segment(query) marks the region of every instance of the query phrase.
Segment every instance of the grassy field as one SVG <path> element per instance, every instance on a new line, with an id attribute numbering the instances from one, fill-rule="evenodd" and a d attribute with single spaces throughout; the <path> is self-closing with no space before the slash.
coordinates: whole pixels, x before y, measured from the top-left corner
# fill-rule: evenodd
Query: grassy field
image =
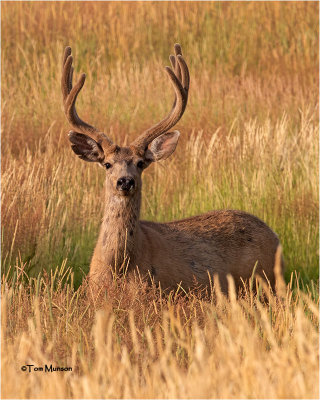
<path id="1" fill-rule="evenodd" d="M 319 11 L 317 2 L 180 3 L 176 2 L 103 3 L 99 2 L 2 2 L 1 103 L 2 129 L 1 147 L 2 197 L 2 382 L 12 382 L 3 387 L 3 396 L 11 398 L 173 397 L 286 398 L 318 397 L 318 251 L 318 171 Z M 75 58 L 76 74 L 86 72 L 87 80 L 78 101 L 79 115 L 107 133 L 119 144 L 127 143 L 166 114 L 170 110 L 173 94 L 163 69 L 175 42 L 180 42 L 190 69 L 191 85 L 187 110 L 177 126 L 181 133 L 178 149 L 169 160 L 152 166 L 144 174 L 142 218 L 157 221 L 167 221 L 222 208 L 242 209 L 260 217 L 278 234 L 282 244 L 286 268 L 282 299 L 270 297 L 268 306 L 250 292 L 240 301 L 227 300 L 214 291 L 202 299 L 194 292 L 182 298 L 178 293 L 165 298 L 157 288 L 146 288 L 142 282 L 115 281 L 106 294 L 106 300 L 96 304 L 94 294 L 87 296 L 85 279 L 102 216 L 104 172 L 95 165 L 82 162 L 72 153 L 67 138 L 68 126 L 62 111 L 60 85 L 61 59 L 64 46 L 71 45 Z M 73 372 L 45 374 L 20 372 L 20 367 L 28 363 L 38 365 L 51 364 L 74 367 Z"/>

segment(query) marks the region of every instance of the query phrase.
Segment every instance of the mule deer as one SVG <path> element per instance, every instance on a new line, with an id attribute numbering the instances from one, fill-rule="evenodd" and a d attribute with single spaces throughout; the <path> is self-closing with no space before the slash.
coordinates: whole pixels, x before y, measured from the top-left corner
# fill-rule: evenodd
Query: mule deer
<path id="1" fill-rule="evenodd" d="M 138 136 L 129 146 L 123 147 L 113 143 L 107 135 L 80 119 L 75 108 L 76 99 L 85 81 L 85 74 L 82 75 L 76 84 L 72 87 L 73 59 L 70 46 L 65 49 L 63 60 L 62 81 L 62 91 L 65 114 L 74 131 L 68 132 L 72 149 L 82 160 L 98 163 L 106 169 L 104 215 L 98 239 L 91 262 L 89 277 L 91 282 L 102 284 L 108 271 L 127 263 L 128 272 L 138 267 L 141 274 L 152 276 L 156 283 L 160 283 L 162 288 L 172 288 L 181 283 L 184 288 L 191 288 L 196 280 L 201 285 L 207 285 L 209 281 L 208 273 L 219 277 L 220 285 L 223 291 L 227 290 L 227 274 L 231 275 L 238 287 L 251 276 L 254 267 L 257 262 L 257 273 L 268 278 L 273 289 L 275 284 L 274 270 L 275 255 L 279 242 L 278 237 L 266 224 L 254 216 L 242 211 L 230 210 L 213 211 L 206 214 L 168 223 L 158 223 L 139 220 L 142 188 L 141 174 L 153 162 L 166 159 L 175 151 L 180 134 L 177 130 L 169 131 L 181 118 L 187 105 L 189 86 L 189 71 L 182 54 L 180 45 L 174 45 L 175 55 L 170 56 L 172 68 L 165 67 L 167 73 L 175 91 L 175 98 L 172 109 L 165 118 Z"/>

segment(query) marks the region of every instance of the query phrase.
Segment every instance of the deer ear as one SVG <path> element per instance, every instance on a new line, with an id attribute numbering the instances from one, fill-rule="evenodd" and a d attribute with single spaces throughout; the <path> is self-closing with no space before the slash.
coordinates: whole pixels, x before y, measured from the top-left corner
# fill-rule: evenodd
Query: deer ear
<path id="1" fill-rule="evenodd" d="M 71 147 L 74 152 L 83 160 L 90 162 L 99 162 L 101 163 L 104 159 L 104 153 L 102 148 L 100 144 L 90 137 L 84 134 L 79 133 L 72 131 L 70 131 L 68 136 L 71 143 Z"/>
<path id="2" fill-rule="evenodd" d="M 150 146 L 147 150 L 146 154 L 146 158 L 153 161 L 165 160 L 172 154 L 176 148 L 180 134 L 180 132 L 175 130 L 176 131 L 164 133 L 152 141 Z"/>

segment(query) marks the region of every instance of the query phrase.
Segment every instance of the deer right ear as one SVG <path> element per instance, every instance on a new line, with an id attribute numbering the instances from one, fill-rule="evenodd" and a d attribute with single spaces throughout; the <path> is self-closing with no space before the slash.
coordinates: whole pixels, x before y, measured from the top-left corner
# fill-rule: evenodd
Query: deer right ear
<path id="1" fill-rule="evenodd" d="M 102 148 L 100 144 L 90 137 L 84 134 L 78 133 L 71 130 L 68 135 L 69 139 L 72 144 L 71 147 L 74 152 L 83 160 L 90 162 L 103 162 L 105 156 Z"/>

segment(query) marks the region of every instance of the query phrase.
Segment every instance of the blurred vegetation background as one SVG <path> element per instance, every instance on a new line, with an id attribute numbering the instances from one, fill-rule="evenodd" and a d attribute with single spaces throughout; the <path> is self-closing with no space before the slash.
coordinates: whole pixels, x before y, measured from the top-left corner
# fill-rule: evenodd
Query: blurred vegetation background
<path id="1" fill-rule="evenodd" d="M 185 217 L 213 209 L 227 208 L 240 209 L 253 213 L 268 223 L 279 236 L 283 246 L 286 263 L 286 280 L 294 270 L 305 285 L 318 278 L 318 178 L 319 6 L 316 2 L 28 2 L 1 2 L 1 41 L 2 187 L 2 260 L 5 273 L 18 264 L 29 275 L 54 268 L 65 262 L 75 270 L 77 285 L 87 271 L 102 217 L 103 203 L 103 171 L 76 158 L 70 149 L 67 138 L 68 126 L 62 111 L 60 86 L 61 60 L 64 47 L 70 44 L 74 54 L 75 74 L 86 72 L 87 80 L 78 100 L 78 110 L 83 119 L 105 131 L 120 144 L 126 143 L 164 116 L 170 109 L 173 93 L 163 70 L 174 43 L 179 42 L 189 66 L 191 77 L 190 100 L 185 113 L 177 127 L 182 133 L 180 142 L 174 155 L 164 163 L 152 166 L 145 173 L 144 182 L 142 218 L 162 221 Z"/>

